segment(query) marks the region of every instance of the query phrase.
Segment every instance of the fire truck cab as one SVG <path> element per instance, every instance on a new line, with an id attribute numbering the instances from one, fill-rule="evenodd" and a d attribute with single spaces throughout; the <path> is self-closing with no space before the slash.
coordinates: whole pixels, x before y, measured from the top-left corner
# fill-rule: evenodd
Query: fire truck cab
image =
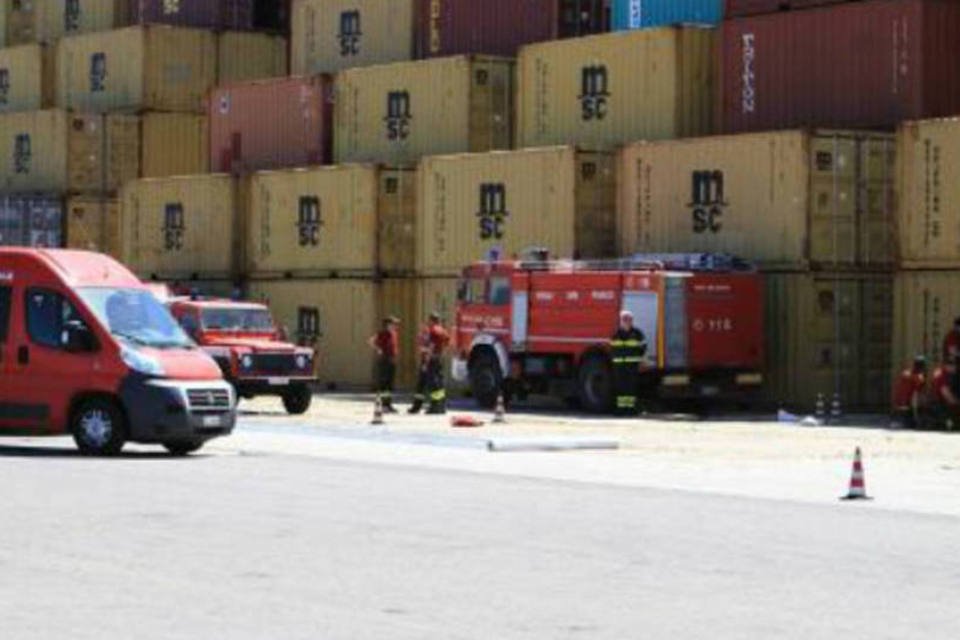
<path id="1" fill-rule="evenodd" d="M 455 326 L 454 379 L 468 383 L 479 406 L 492 407 L 500 393 L 524 396 L 531 393 L 552 394 L 578 401 L 585 410 L 601 413 L 613 409 L 612 368 L 608 345 L 622 310 L 629 310 L 648 341 L 646 361 L 641 364 L 639 397 L 747 399 L 762 386 L 763 340 L 763 298 L 761 277 L 752 266 L 738 260 L 716 256 L 669 255 L 665 256 L 640 256 L 623 261 L 589 262 L 533 260 L 476 263 L 464 270 L 459 286 Z"/>

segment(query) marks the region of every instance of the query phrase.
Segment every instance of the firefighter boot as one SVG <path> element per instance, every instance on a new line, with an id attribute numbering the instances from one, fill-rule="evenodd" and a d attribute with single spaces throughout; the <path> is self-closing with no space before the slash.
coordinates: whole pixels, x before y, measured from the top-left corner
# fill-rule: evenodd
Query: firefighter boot
<path id="1" fill-rule="evenodd" d="M 420 413 L 423 406 L 423 398 L 420 396 L 416 396 L 413 403 L 406 413 L 412 415 Z"/>
<path id="2" fill-rule="evenodd" d="M 385 414 L 396 414 L 397 412 L 396 408 L 392 405 L 392 399 L 389 395 L 383 398 L 382 409 Z"/>
<path id="3" fill-rule="evenodd" d="M 445 402 L 441 401 L 431 402 L 426 413 L 428 415 L 443 415 L 446 413 L 446 409 Z"/>

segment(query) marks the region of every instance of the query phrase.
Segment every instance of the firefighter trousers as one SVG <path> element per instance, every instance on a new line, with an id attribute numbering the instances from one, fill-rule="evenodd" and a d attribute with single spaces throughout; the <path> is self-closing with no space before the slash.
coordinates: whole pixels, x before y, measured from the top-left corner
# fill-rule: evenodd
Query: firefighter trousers
<path id="1" fill-rule="evenodd" d="M 392 409 L 396 375 L 396 361 L 392 358 L 382 357 L 377 359 L 376 368 L 376 393 L 380 396 L 384 409 Z"/>
<path id="2" fill-rule="evenodd" d="M 425 389 L 429 404 L 428 413 L 443 413 L 446 409 L 446 394 L 442 362 L 439 357 L 431 357 L 427 364 L 426 371 L 426 382 Z"/>
<path id="3" fill-rule="evenodd" d="M 638 392 L 640 381 L 638 363 L 632 361 L 628 363 L 615 363 L 613 369 L 614 408 L 617 415 L 636 415 L 638 411 Z"/>

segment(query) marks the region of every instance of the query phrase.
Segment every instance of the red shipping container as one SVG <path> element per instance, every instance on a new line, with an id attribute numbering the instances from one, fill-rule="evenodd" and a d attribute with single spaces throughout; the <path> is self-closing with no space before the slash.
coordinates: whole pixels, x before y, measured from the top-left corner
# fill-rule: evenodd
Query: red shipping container
<path id="1" fill-rule="evenodd" d="M 737 19 L 725 22 L 722 28 L 719 122 L 722 130 L 729 133 L 804 127 L 889 128 L 904 120 L 944 116 L 960 113 L 960 4 L 954 0 L 872 0 L 816 9 Z"/>
<path id="2" fill-rule="evenodd" d="M 726 0 L 725 16 L 729 18 L 772 13 L 780 11 L 802 9 L 847 2 L 852 0 Z"/>
<path id="3" fill-rule="evenodd" d="M 224 30 L 249 30 L 253 28 L 254 18 L 254 0 L 182 0 L 171 2 L 171 0 L 130 0 L 129 8 L 130 13 L 129 20 L 131 24 L 161 23 L 180 26 Z"/>
<path id="4" fill-rule="evenodd" d="M 332 151 L 333 85 L 330 75 L 281 78 L 222 86 L 212 91 L 209 104 L 210 152 L 211 171 L 221 173 L 243 173 L 260 170 L 287 168 L 330 163 Z"/>
<path id="5" fill-rule="evenodd" d="M 521 46 L 536 42 L 607 32 L 610 28 L 610 0 L 418 0 L 417 56 L 423 58 L 470 54 L 500 55 L 514 57 Z"/>

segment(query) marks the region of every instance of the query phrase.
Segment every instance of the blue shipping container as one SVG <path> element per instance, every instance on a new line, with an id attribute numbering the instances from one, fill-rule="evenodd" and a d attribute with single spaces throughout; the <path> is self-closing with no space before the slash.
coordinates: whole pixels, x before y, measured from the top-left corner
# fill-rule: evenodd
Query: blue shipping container
<path id="1" fill-rule="evenodd" d="M 654 27 L 685 23 L 708 24 L 712 25 L 719 24 L 723 19 L 724 0 L 614 0 L 612 24 L 614 30 L 623 30 Z"/>

